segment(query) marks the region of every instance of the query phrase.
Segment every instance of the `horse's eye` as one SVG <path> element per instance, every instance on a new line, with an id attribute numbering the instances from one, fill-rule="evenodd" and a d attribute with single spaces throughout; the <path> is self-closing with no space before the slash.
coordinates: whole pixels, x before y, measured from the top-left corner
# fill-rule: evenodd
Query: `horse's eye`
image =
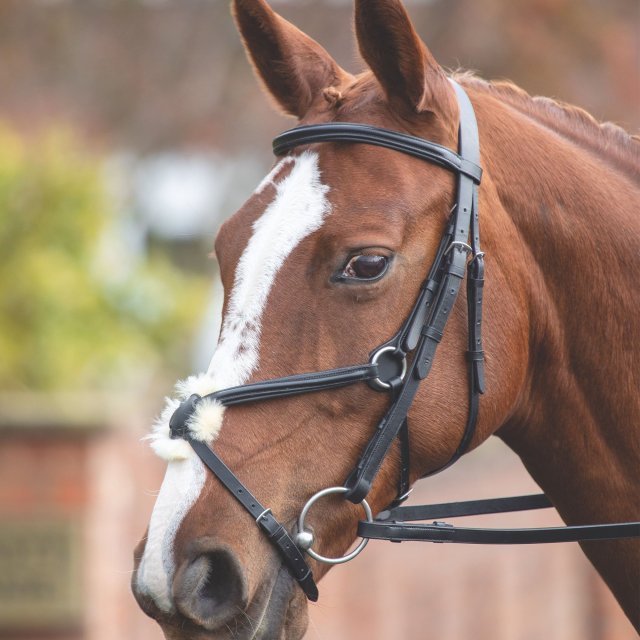
<path id="1" fill-rule="evenodd" d="M 366 280 L 373 280 L 382 276 L 388 268 L 389 260 L 387 256 L 379 255 L 374 255 L 360 254 L 352 257 L 347 264 L 342 273 L 342 277 L 347 279 Z"/>

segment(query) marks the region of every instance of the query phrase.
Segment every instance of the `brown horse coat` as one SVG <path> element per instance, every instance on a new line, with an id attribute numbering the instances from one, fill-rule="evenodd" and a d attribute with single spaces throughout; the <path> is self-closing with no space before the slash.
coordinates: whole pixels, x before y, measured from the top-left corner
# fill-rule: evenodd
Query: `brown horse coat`
<path id="1" fill-rule="evenodd" d="M 485 337 L 487 386 L 473 447 L 494 433 L 514 449 L 568 524 L 640 520 L 640 373 L 637 364 L 640 359 L 640 154 L 638 141 L 612 125 L 600 125 L 580 109 L 529 96 L 510 84 L 488 83 L 468 75 L 459 75 L 477 113 L 484 175 L 480 193 L 481 226 L 486 254 Z M 395 152 L 361 145 L 325 144 L 299 151 L 278 165 L 243 208 L 222 227 L 215 245 L 225 289 L 225 325 L 210 373 L 187 383 L 183 392 L 363 362 L 370 349 L 390 337 L 408 312 L 430 264 L 453 200 L 454 180 L 445 170 Z M 169 638 L 300 638 L 306 625 L 306 602 L 255 525 L 188 451 L 166 453 L 172 459 L 146 541 L 138 546 L 133 587 L 143 608 L 159 620 Z M 399 0 L 356 1 L 356 30 L 360 50 L 371 71 L 354 77 L 340 68 L 322 48 L 272 11 L 263 0 L 235 0 L 235 16 L 256 72 L 279 107 L 306 123 L 348 121 L 368 123 L 411 133 L 456 149 L 458 116 L 455 98 L 444 73 L 416 34 Z M 282 521 L 292 523 L 310 494 L 341 482 L 354 464 L 387 402 L 368 388 L 352 388 L 230 409 L 218 413 L 201 437 L 216 438 L 216 452 Z M 446 461 L 458 444 L 466 418 L 465 302 L 458 300 L 430 376 L 411 409 L 413 480 Z M 637 628 L 639 624 L 640 542 L 627 540 L 584 544 L 583 548 Z M 314 509 L 312 520 L 320 553 L 338 556 L 353 542 L 359 509 L 348 503 L 329 499 Z M 374 282 L 346 283 L 334 279 L 354 255 L 386 256 L 391 265 L 384 277 Z M 387 459 L 368 499 L 376 511 L 384 507 L 395 492 L 398 458 L 396 451 Z M 263 255 L 265 268 L 250 273 L 249 265 Z M 327 567 L 314 565 L 315 577 L 321 577 Z M 156 440 L 167 437 L 161 420 Z"/>

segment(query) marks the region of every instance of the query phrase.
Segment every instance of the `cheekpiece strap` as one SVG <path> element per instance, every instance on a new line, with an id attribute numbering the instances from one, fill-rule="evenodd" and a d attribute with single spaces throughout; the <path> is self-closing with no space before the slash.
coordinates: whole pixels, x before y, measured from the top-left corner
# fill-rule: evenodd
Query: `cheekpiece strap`
<path id="1" fill-rule="evenodd" d="M 477 192 L 479 178 L 458 169 L 456 201 L 452 211 L 451 222 L 447 228 L 426 282 L 419 296 L 417 303 L 401 331 L 405 345 L 414 349 L 414 354 L 403 385 L 364 451 L 355 470 L 351 473 L 346 482 L 348 490 L 344 497 L 357 504 L 367 495 L 391 446 L 403 426 L 420 384 L 430 373 L 438 346 L 443 336 L 448 319 L 456 301 L 469 259 L 468 250 L 479 249 L 478 197 Z M 458 100 L 460 115 L 458 158 L 473 166 L 479 166 L 480 156 L 478 131 L 474 111 L 467 95 L 459 85 L 452 81 Z M 465 452 L 474 435 L 479 406 L 479 393 L 484 384 L 483 355 L 477 354 L 470 366 L 469 401 L 468 418 L 459 444 L 447 462 L 427 474 L 432 475 L 450 466 Z M 473 325 L 469 340 L 481 345 L 481 325 L 476 323 L 481 316 L 482 296 L 475 282 L 472 291 L 474 302 L 473 317 L 469 319 L 469 326 Z M 401 459 L 401 468 L 405 467 L 405 461 Z"/>

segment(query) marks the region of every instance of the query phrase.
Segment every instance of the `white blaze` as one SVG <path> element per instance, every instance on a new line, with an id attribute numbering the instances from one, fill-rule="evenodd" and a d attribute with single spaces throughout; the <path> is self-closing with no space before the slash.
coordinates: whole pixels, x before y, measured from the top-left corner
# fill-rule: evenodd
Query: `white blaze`
<path id="1" fill-rule="evenodd" d="M 283 159 L 260 184 L 256 192 L 260 194 L 270 183 L 276 188 L 275 198 L 253 225 L 253 232 L 237 264 L 234 283 L 222 327 L 220 339 L 207 373 L 192 377 L 178 384 L 177 390 L 181 401 L 194 393 L 205 395 L 215 390 L 243 384 L 258 367 L 262 316 L 268 297 L 277 274 L 287 258 L 302 240 L 321 226 L 330 209 L 327 194 L 329 187 L 321 183 L 317 154 L 306 152 L 298 157 Z M 175 566 L 173 550 L 174 539 L 183 519 L 198 497 L 205 483 L 206 471 L 203 464 L 184 440 L 170 440 L 168 422 L 179 401 L 167 398 L 167 405 L 149 437 L 156 453 L 170 462 L 152 514 L 144 554 L 137 573 L 137 586 L 139 591 L 153 598 L 159 608 L 168 612 L 173 610 L 170 594 Z M 194 437 L 210 442 L 217 436 L 222 422 L 223 408 L 214 403 L 201 404 L 201 410 L 189 424 Z M 293 163 L 290 173 L 278 182 L 278 176 L 285 164 Z"/>

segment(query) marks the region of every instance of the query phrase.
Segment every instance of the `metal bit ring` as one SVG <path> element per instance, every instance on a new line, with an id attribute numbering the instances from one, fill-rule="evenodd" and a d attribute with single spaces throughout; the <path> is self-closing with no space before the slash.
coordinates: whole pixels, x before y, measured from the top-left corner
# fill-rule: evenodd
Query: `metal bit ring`
<path id="1" fill-rule="evenodd" d="M 330 564 L 340 564 L 345 563 L 355 558 L 365 547 L 369 543 L 369 538 L 363 538 L 354 550 L 343 556 L 336 558 L 330 558 L 322 555 L 314 551 L 311 547 L 314 541 L 312 533 L 305 528 L 305 519 L 311 506 L 319 499 L 327 495 L 347 493 L 348 488 L 340 486 L 334 486 L 322 490 L 313 495 L 307 502 L 303 508 L 298 519 L 298 533 L 295 538 L 297 543 L 306 553 L 319 562 Z M 364 510 L 368 522 L 373 522 L 373 517 L 371 509 L 367 501 L 363 499 L 361 503 Z"/>

